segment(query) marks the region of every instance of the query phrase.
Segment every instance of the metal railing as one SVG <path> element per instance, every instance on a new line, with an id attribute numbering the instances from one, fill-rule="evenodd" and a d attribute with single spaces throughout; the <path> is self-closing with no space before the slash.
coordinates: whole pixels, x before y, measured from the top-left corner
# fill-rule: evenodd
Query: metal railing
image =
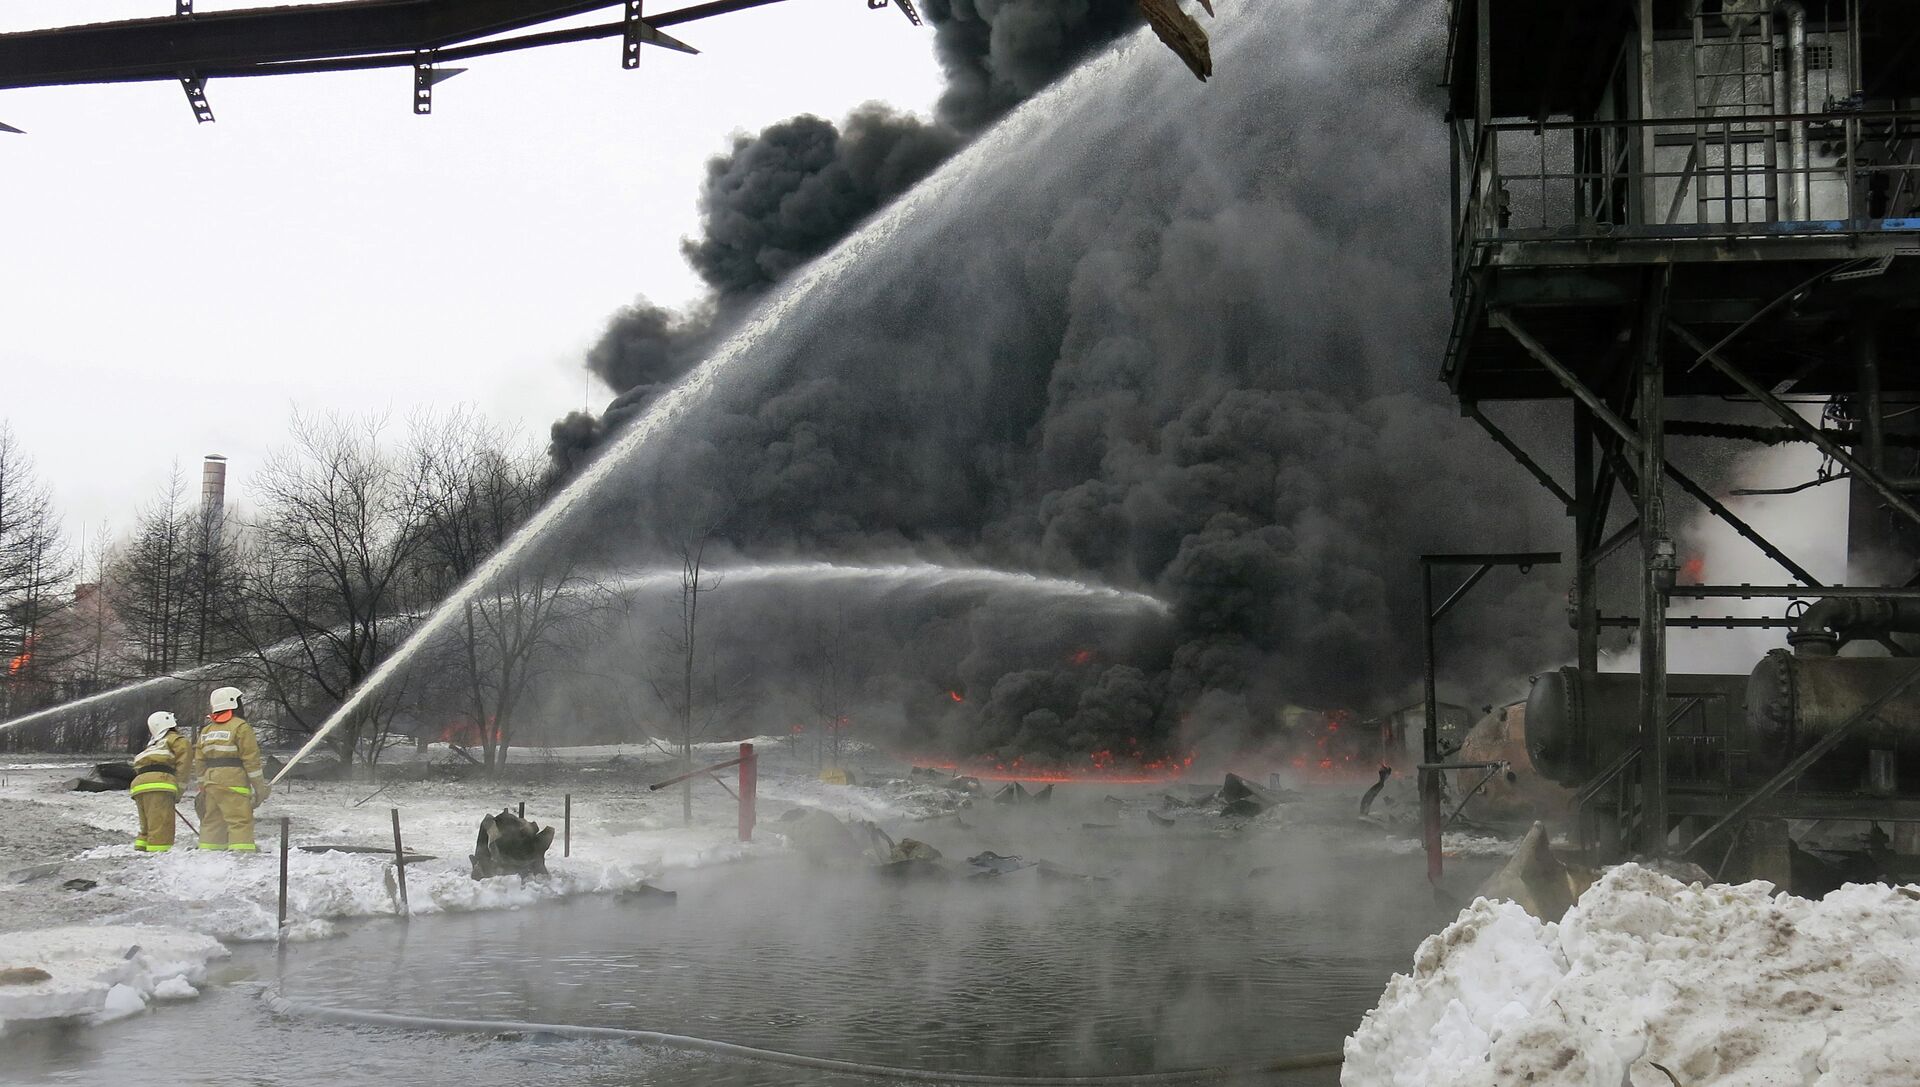
<path id="1" fill-rule="evenodd" d="M 1455 238 L 1456 266 L 1466 268 L 1479 244 L 1512 238 L 1745 237 L 1920 229 L 1920 110 L 1846 111 L 1595 121 L 1495 121 L 1479 128 L 1456 162 L 1462 184 Z M 1797 161 L 1794 150 L 1804 133 L 1805 161 Z"/>

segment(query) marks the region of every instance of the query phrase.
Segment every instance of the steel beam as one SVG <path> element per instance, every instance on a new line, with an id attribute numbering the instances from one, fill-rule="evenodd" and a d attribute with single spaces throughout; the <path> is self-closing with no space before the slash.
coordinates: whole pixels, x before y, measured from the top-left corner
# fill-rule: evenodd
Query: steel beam
<path id="1" fill-rule="evenodd" d="M 1641 444 L 1641 437 L 1594 392 L 1513 320 L 1509 312 L 1503 309 L 1496 309 L 1489 312 L 1488 320 L 1491 325 L 1503 329 L 1599 419 L 1611 429 L 1628 449 L 1639 455 Z"/>
<path id="2" fill-rule="evenodd" d="M 1544 487 L 1557 497 L 1564 507 L 1570 511 L 1574 509 L 1576 501 L 1557 481 L 1501 429 L 1485 416 L 1476 403 L 1467 403 L 1464 408 L 1465 413 L 1477 423 Z"/>
<path id="3" fill-rule="evenodd" d="M 1810 587 L 1820 589 L 1821 583 L 1798 564 L 1671 463 L 1666 462 L 1665 474 L 1673 480 L 1717 517 L 1724 521 L 1781 567 Z"/>
<path id="4" fill-rule="evenodd" d="M 238 10 L 0 34 L 0 88 L 176 79 L 183 70 L 208 78 L 411 66 L 416 51 L 439 51 L 440 61 L 634 33 L 626 21 L 557 30 L 494 41 L 479 40 L 622 4 L 624 0 L 347 0 L 340 2 Z M 639 37 L 652 44 L 693 51 L 656 28 L 771 3 L 777 0 L 715 0 L 645 19 Z M 474 43 L 456 52 L 448 48 L 464 42 Z"/>
<path id="5" fill-rule="evenodd" d="M 1823 434 L 1819 428 L 1810 423 L 1728 361 L 1716 350 L 1708 347 L 1681 325 L 1669 323 L 1671 331 L 1714 368 L 1771 411 L 1784 422 L 1863 482 L 1881 494 L 1891 507 L 1920 526 L 1920 511 L 1878 472 Z"/>
<path id="6" fill-rule="evenodd" d="M 1636 436 L 1621 417 L 1604 404 L 1599 397 L 1516 323 L 1506 311 L 1494 311 L 1489 318 L 1491 323 L 1505 330 L 1572 392 L 1593 415 L 1603 420 L 1642 461 L 1636 468 L 1639 475 L 1653 469 L 1653 462 L 1642 455 L 1642 445 L 1646 440 L 1644 433 Z M 1795 577 L 1812 586 L 1819 586 L 1819 581 L 1663 456 L 1658 459 L 1658 469 L 1769 557 Z M 1643 405 L 1648 394 L 1644 382 L 1638 396 Z M 1662 425 L 1658 443 L 1664 450 L 1664 429 Z M 1654 274 L 1670 279 L 1670 269 Z M 1664 386 L 1655 391 L 1664 400 Z M 1642 485 L 1641 492 L 1656 489 Z M 1555 486 L 1555 493 L 1564 496 L 1564 492 Z"/>

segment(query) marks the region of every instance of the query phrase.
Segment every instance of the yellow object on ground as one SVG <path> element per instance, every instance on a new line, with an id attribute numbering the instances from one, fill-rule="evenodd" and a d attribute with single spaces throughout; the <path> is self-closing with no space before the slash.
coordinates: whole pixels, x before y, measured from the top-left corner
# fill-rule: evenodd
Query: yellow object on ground
<path id="1" fill-rule="evenodd" d="M 204 820 L 200 829 L 200 849 L 256 852 L 252 815 L 257 799 L 264 802 L 267 792 L 260 752 L 252 728 L 245 720 L 227 711 L 209 716 L 209 724 L 201 730 L 194 755 L 201 770 L 200 796 L 204 804 Z"/>
<path id="2" fill-rule="evenodd" d="M 134 757 L 133 765 L 136 773 L 129 790 L 138 810 L 140 827 L 134 846 L 140 852 L 161 852 L 171 850 L 175 840 L 175 806 L 180 794 L 179 781 L 191 772 L 191 747 L 177 731 L 167 731 Z"/>
<path id="3" fill-rule="evenodd" d="M 839 785 L 852 785 L 852 776 L 847 770 L 835 767 L 823 770 L 819 776 L 823 783 Z"/>

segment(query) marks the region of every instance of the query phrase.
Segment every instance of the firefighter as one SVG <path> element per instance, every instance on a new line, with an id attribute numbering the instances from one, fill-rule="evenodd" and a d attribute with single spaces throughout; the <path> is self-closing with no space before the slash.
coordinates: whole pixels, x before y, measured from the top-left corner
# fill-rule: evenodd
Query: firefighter
<path id="1" fill-rule="evenodd" d="M 199 799 L 203 819 L 198 847 L 205 850 L 257 851 L 253 833 L 253 810 L 268 798 L 269 791 L 262 767 L 262 758 L 252 728 L 242 717 L 241 690 L 224 686 L 211 692 L 207 727 L 201 728 L 194 756 L 200 774 Z"/>
<path id="2" fill-rule="evenodd" d="M 181 735 L 175 714 L 161 711 L 151 714 L 147 721 L 151 741 L 133 760 L 135 775 L 130 786 L 130 793 L 138 811 L 139 831 L 133 847 L 140 852 L 166 852 L 174 846 L 176 807 L 180 793 L 179 781 L 190 780 L 192 750 L 187 740 Z"/>

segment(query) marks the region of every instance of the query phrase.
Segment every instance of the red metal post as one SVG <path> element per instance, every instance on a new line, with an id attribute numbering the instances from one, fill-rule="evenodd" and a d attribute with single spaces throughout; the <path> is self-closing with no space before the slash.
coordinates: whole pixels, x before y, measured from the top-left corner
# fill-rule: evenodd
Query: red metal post
<path id="1" fill-rule="evenodd" d="M 738 831 L 740 841 L 751 841 L 753 828 L 756 820 L 757 761 L 752 743 L 742 742 L 740 746 L 739 773 L 739 815 Z"/>

